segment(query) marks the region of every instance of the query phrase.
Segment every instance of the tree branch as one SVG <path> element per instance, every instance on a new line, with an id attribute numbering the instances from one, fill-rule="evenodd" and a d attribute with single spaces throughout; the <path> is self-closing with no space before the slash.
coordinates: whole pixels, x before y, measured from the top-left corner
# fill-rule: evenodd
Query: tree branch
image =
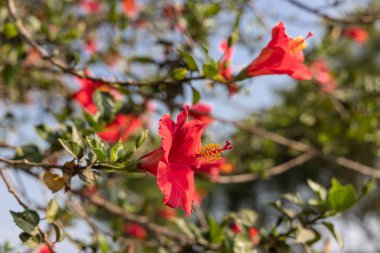
<path id="1" fill-rule="evenodd" d="M 311 13 L 320 17 L 326 20 L 334 23 L 349 24 L 356 24 L 360 23 L 369 24 L 373 23 L 377 20 L 380 19 L 380 14 L 372 15 L 353 16 L 339 17 L 333 17 L 329 15 L 324 13 L 319 9 L 312 8 L 309 6 L 296 0 L 284 0 L 291 4 L 307 12 Z"/>
<path id="2" fill-rule="evenodd" d="M 315 157 L 317 155 L 313 152 L 308 152 L 286 162 L 273 167 L 266 171 L 266 176 L 272 176 L 284 173 L 290 169 L 302 164 L 311 159 Z M 220 176 L 218 180 L 218 181 L 215 182 L 221 184 L 242 183 L 256 180 L 260 178 L 260 174 L 256 173 L 247 173 L 245 174 L 234 175 L 228 176 Z"/>

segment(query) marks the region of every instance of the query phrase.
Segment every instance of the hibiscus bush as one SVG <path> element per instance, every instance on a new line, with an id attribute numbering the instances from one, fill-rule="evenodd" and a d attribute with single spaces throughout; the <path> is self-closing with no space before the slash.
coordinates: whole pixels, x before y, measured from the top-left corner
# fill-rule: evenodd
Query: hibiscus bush
<path id="1" fill-rule="evenodd" d="M 298 29 L 302 35 L 293 32 L 297 21 L 285 16 L 271 14 L 266 3 L 242 0 L 201 1 L 75 0 L 20 1 L 0 0 L 0 168 L 1 184 L 18 205 L 12 209 L 7 200 L 1 206 L 8 211 L 1 220 L 10 220 L 19 230 L 19 244 L 0 238 L 0 253 L 28 250 L 35 252 L 102 252 L 332 252 L 336 249 L 351 251 L 344 244 L 344 234 L 335 225 L 345 219 L 376 213 L 379 193 L 375 186 L 380 173 L 377 167 L 380 153 L 379 42 L 380 4 L 374 0 L 355 6 L 345 1 L 322 1 L 318 7 L 294 0 L 281 0 L 278 8 L 291 8 L 289 13 L 300 18 L 312 16 L 316 24 L 305 22 Z M 283 83 L 270 106 L 255 110 L 251 101 L 264 95 L 250 88 L 279 81 Z"/>

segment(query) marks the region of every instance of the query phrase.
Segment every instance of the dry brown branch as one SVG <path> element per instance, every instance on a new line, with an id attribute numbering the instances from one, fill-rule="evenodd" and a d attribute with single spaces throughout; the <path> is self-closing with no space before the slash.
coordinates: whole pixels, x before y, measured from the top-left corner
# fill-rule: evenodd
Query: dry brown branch
<path id="1" fill-rule="evenodd" d="M 281 174 L 297 166 L 302 164 L 316 156 L 316 154 L 312 152 L 308 152 L 301 155 L 297 157 L 279 165 L 275 166 L 271 168 L 266 172 L 265 176 L 272 176 L 276 175 Z M 227 176 L 220 176 L 218 181 L 215 182 L 221 184 L 242 183 L 256 180 L 260 178 L 260 174 L 256 173 L 248 173 L 244 174 L 235 175 Z"/>

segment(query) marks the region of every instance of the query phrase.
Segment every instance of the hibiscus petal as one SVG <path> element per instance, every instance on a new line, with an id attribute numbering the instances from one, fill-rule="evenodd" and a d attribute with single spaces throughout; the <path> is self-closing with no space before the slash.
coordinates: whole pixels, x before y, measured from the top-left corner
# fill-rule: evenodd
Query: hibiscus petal
<path id="1" fill-rule="evenodd" d="M 190 216 L 192 209 L 192 205 L 194 198 L 194 174 L 193 170 L 189 167 L 185 165 L 179 164 L 173 164 L 169 165 L 160 161 L 158 168 L 157 175 L 157 183 L 159 187 L 162 191 L 164 198 L 163 203 L 171 207 L 175 208 L 179 206 L 185 211 L 187 216 Z"/>
<path id="2" fill-rule="evenodd" d="M 146 170 L 152 174 L 156 176 L 159 163 L 161 160 L 164 154 L 164 152 L 161 147 L 157 149 L 156 149 L 145 155 L 140 158 L 141 162 L 139 165 L 139 168 L 142 169 Z"/>
<path id="3" fill-rule="evenodd" d="M 164 114 L 166 115 L 163 115 L 159 122 L 159 125 L 158 132 L 161 137 L 162 138 L 161 143 L 162 148 L 165 153 L 164 156 L 165 162 L 168 162 L 168 157 L 172 146 L 174 131 L 175 124 L 168 114 Z"/>

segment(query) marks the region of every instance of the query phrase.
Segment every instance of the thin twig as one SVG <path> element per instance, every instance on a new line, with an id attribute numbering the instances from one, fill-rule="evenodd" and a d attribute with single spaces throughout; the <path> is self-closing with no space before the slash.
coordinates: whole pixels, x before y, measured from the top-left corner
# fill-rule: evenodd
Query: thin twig
<path id="1" fill-rule="evenodd" d="M 301 155 L 297 157 L 279 165 L 273 167 L 268 170 L 267 171 L 265 175 L 269 177 L 270 176 L 281 174 L 297 166 L 302 164 L 311 159 L 315 157 L 317 155 L 313 152 L 309 152 Z M 220 176 L 216 183 L 222 184 L 241 183 L 252 181 L 256 180 L 260 178 L 260 174 L 256 173 L 248 173 L 244 174 L 227 176 Z"/>
<path id="2" fill-rule="evenodd" d="M 3 170 L 0 169 L 0 175 L 5 183 L 9 193 L 11 193 L 19 204 L 20 205 L 25 209 L 28 209 L 28 205 L 22 200 L 14 190 L 8 179 L 5 174 Z"/>
<path id="3" fill-rule="evenodd" d="M 291 4 L 303 10 L 318 16 L 326 20 L 334 23 L 349 24 L 353 24 L 362 23 L 369 24 L 373 23 L 377 20 L 380 19 L 380 14 L 372 15 L 353 16 L 339 17 L 333 17 L 327 14 L 322 12 L 320 8 L 316 9 L 296 0 L 284 0 Z"/>

